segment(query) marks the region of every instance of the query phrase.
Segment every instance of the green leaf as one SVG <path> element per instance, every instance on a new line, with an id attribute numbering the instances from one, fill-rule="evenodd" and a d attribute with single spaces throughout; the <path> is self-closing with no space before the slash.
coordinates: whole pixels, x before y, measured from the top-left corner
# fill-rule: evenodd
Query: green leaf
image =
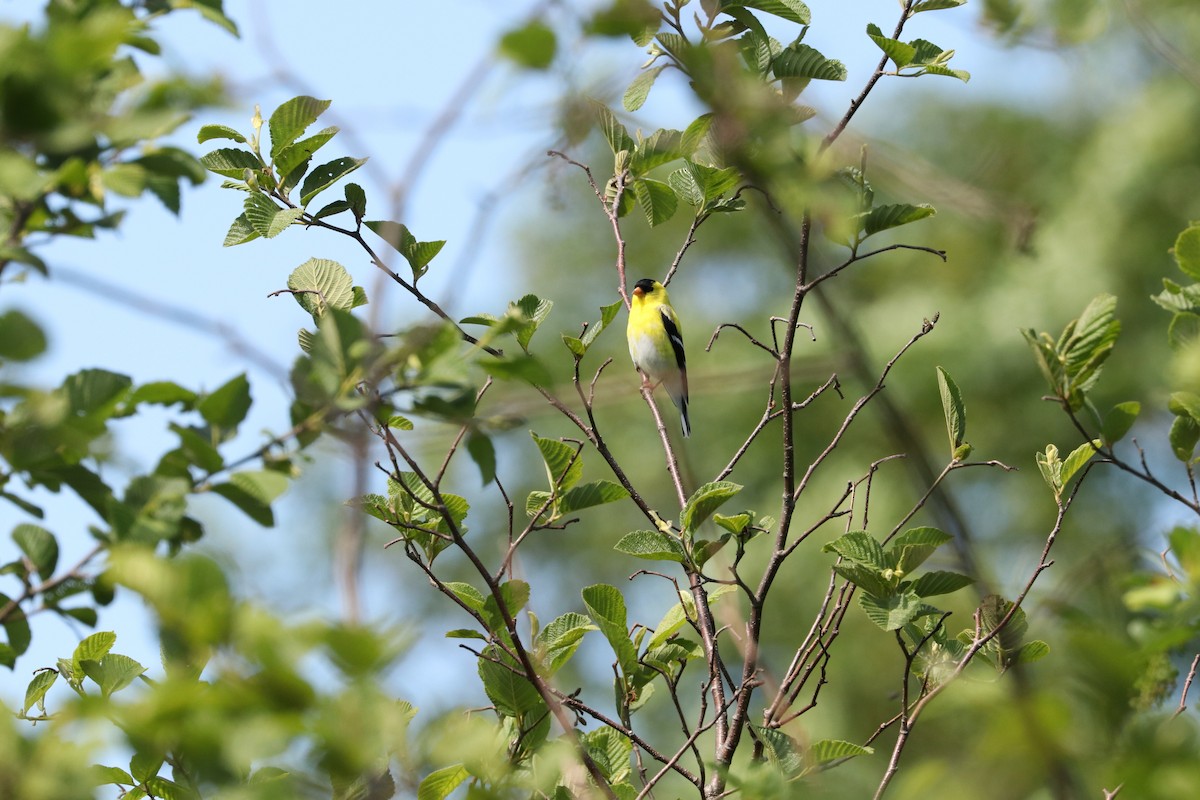
<path id="1" fill-rule="evenodd" d="M 895 65 L 899 69 L 905 67 L 913 61 L 916 55 L 916 47 L 885 36 L 877 25 L 872 23 L 867 25 L 867 34 Z"/>
<path id="2" fill-rule="evenodd" d="M 293 143 L 332 103 L 328 100 L 321 100 L 308 96 L 298 96 L 287 101 L 281 105 L 271 114 L 268 124 L 271 141 L 271 158 L 276 158 L 285 148 Z"/>
<path id="3" fill-rule="evenodd" d="M 233 148 L 223 148 L 211 152 L 201 157 L 200 162 L 206 169 L 227 178 L 243 180 L 247 169 L 255 172 L 263 168 L 263 164 L 259 158 L 249 151 Z"/>
<path id="4" fill-rule="evenodd" d="M 1061 479 L 1062 462 L 1059 456 L 1057 447 L 1052 444 L 1048 444 L 1043 452 L 1035 453 L 1036 461 L 1044 480 L 1058 498 L 1061 493 L 1063 483 Z"/>
<path id="5" fill-rule="evenodd" d="M 487 485 L 495 480 L 496 472 L 496 457 L 495 448 L 490 437 L 478 430 L 472 430 L 466 441 L 466 446 L 468 453 L 480 471 L 483 485 Z"/>
<path id="6" fill-rule="evenodd" d="M 26 714 L 36 705 L 43 714 L 45 713 L 44 699 L 46 694 L 59 677 L 59 673 L 53 669 L 43 669 L 36 672 L 33 678 L 27 686 L 22 714 Z"/>
<path id="7" fill-rule="evenodd" d="M 799 0 L 739 0 L 735 3 L 728 3 L 728 5 L 738 5 L 759 10 L 800 25 L 808 25 L 811 21 L 811 13 L 807 6 Z"/>
<path id="8" fill-rule="evenodd" d="M 546 626 L 537 636 L 537 642 L 543 665 L 547 675 L 552 675 L 570 659 L 578 648 L 587 632 L 598 629 L 586 616 L 573 612 L 568 612 L 558 617 Z"/>
<path id="9" fill-rule="evenodd" d="M 250 387 L 245 372 L 233 378 L 216 390 L 206 396 L 197 403 L 196 408 L 207 422 L 216 427 L 227 430 L 234 430 L 244 419 L 251 405 Z"/>
<path id="10" fill-rule="evenodd" d="M 469 584 L 461 582 L 446 582 L 446 588 L 450 590 L 453 594 L 469 608 L 474 611 L 480 612 L 484 607 L 486 600 L 483 594 Z"/>
<path id="11" fill-rule="evenodd" d="M 330 259 L 311 258 L 293 270 L 288 279 L 287 286 L 293 293 L 293 297 L 300 306 L 315 317 L 321 316 L 327 308 L 335 308 L 349 311 L 353 306 L 354 294 L 353 280 L 343 265 Z"/>
<path id="12" fill-rule="evenodd" d="M 806 774 L 820 768 L 825 765 L 864 755 L 874 754 L 873 748 L 861 746 L 853 743 L 840 740 L 818 740 L 810 745 L 803 757 L 804 767 L 802 774 Z"/>
<path id="13" fill-rule="evenodd" d="M 911 592 L 902 592 L 883 597 L 879 597 L 865 592 L 859 596 L 859 604 L 871 621 L 886 631 L 897 630 L 915 619 L 925 607 L 918 596 Z"/>
<path id="14" fill-rule="evenodd" d="M 123 769 L 117 767 L 100 765 L 93 765 L 92 769 L 93 777 L 97 785 L 123 785 L 132 786 L 139 782 Z M 128 793 L 124 796 L 132 798 L 135 795 Z"/>
<path id="15" fill-rule="evenodd" d="M 554 439 L 540 437 L 536 433 L 530 432 L 540 452 L 546 466 L 548 482 L 550 486 L 564 492 L 573 487 L 582 477 L 582 459 L 578 457 L 576 449 L 565 443 Z"/>
<path id="16" fill-rule="evenodd" d="M 109 631 L 103 631 L 94 633 L 83 639 L 76 647 L 73 653 L 71 663 L 72 677 L 74 684 L 82 681 L 84 674 L 82 661 L 98 661 L 108 654 L 116 640 L 116 633 Z"/>
<path id="17" fill-rule="evenodd" d="M 198 396 L 195 392 L 171 381 L 158 381 L 140 385 L 132 393 L 129 398 L 130 405 L 136 405 L 146 403 L 167 406 L 178 404 L 186 410 L 191 410 Z"/>
<path id="18" fill-rule="evenodd" d="M 86 674 L 99 686 L 104 697 L 108 697 L 131 683 L 139 676 L 145 672 L 146 668 L 130 657 L 114 653 L 109 653 L 99 660 L 83 660 L 81 664 Z"/>
<path id="19" fill-rule="evenodd" d="M 845 81 L 847 76 L 847 70 L 841 61 L 827 58 L 814 48 L 799 42 L 795 42 L 785 48 L 771 60 L 771 70 L 776 78 L 790 79 Z"/>
<path id="20" fill-rule="evenodd" d="M 895 576 L 886 579 L 881 569 L 849 561 L 844 561 L 840 563 L 836 563 L 831 567 L 835 573 L 861 589 L 868 594 L 879 597 L 888 597 L 894 594 L 899 580 Z"/>
<path id="21" fill-rule="evenodd" d="M 1169 432 L 1169 442 L 1177 459 L 1185 463 L 1190 461 L 1194 453 L 1197 443 L 1200 439 L 1200 424 L 1190 416 L 1177 416 L 1174 421 Z"/>
<path id="22" fill-rule="evenodd" d="M 246 243 L 260 237 L 260 235 L 251 224 L 245 213 L 243 213 L 233 221 L 227 233 L 223 243 L 224 248 Z"/>
<path id="23" fill-rule="evenodd" d="M 24 555 L 28 559 L 43 581 L 48 580 L 53 574 L 57 564 L 59 553 L 58 543 L 54 535 L 44 528 L 30 524 L 20 524 L 12 531 L 12 538 Z"/>
<path id="24" fill-rule="evenodd" d="M 1169 398 L 1168 409 L 1174 416 L 1187 416 L 1200 423 L 1200 397 L 1192 392 L 1173 392 Z"/>
<path id="25" fill-rule="evenodd" d="M 417 792 L 417 800 L 443 800 L 447 797 L 460 785 L 469 778 L 470 774 L 462 764 L 456 764 L 433 771 L 421 780 Z"/>
<path id="26" fill-rule="evenodd" d="M 0 314 L 0 359 L 7 359 L 17 361 L 26 361 L 31 360 L 45 351 L 47 344 L 45 335 L 39 326 L 23 313 L 14 309 Z"/>
<path id="27" fill-rule="evenodd" d="M 311 199 L 345 176 L 356 170 L 368 160 L 365 158 L 359 159 L 348 157 L 343 157 L 314 168 L 306 177 L 301 188 L 301 205 L 307 206 Z"/>
<path id="28" fill-rule="evenodd" d="M 927 204 L 914 205 L 908 204 L 893 204 L 877 206 L 863 216 L 860 223 L 864 236 L 869 236 L 882 231 L 909 224 L 934 215 L 936 211 L 933 207 Z"/>
<path id="29" fill-rule="evenodd" d="M 944 369 L 938 365 L 936 369 L 946 425 L 950 443 L 950 450 L 952 454 L 964 443 L 966 424 L 965 409 L 960 390 Z"/>
<path id="30" fill-rule="evenodd" d="M 934 527 L 923 526 L 906 530 L 894 539 L 887 551 L 888 563 L 903 575 L 909 575 L 919 566 L 940 546 L 952 540 L 952 536 Z"/>
<path id="31" fill-rule="evenodd" d="M 606 480 L 598 480 L 575 486 L 562 495 L 559 506 L 560 513 L 566 514 L 595 506 L 618 501 L 630 497 L 628 492 L 622 485 Z"/>
<path id="32" fill-rule="evenodd" d="M 678 204 L 678 199 L 672 187 L 666 183 L 646 178 L 638 178 L 631 182 L 630 189 L 642 208 L 649 225 L 654 227 L 668 220 L 675 214 Z"/>
<path id="33" fill-rule="evenodd" d="M 964 5 L 968 0 L 921 0 L 913 6 L 912 13 L 914 14 L 926 11 L 939 10 L 954 8 Z"/>
<path id="34" fill-rule="evenodd" d="M 405 257 L 413 271 L 414 279 L 418 279 L 426 273 L 428 263 L 440 252 L 446 241 L 418 242 L 403 224 L 390 221 L 367 221 L 363 223 Z"/>
<path id="35" fill-rule="evenodd" d="M 1050 647 L 1046 642 L 1039 640 L 1033 640 L 1022 645 L 1017 652 L 1014 658 L 1014 663 L 1029 663 L 1040 659 L 1050 654 Z"/>
<path id="36" fill-rule="evenodd" d="M 361 221 L 365 216 L 367 204 L 367 199 L 364 190 L 358 184 L 352 183 L 348 183 L 344 188 L 345 199 L 356 220 Z"/>
<path id="37" fill-rule="evenodd" d="M 557 41 L 553 30 L 541 21 L 534 19 L 519 28 L 509 31 L 502 36 L 499 43 L 499 52 L 525 68 L 543 70 L 548 68 L 553 61 L 557 47 Z"/>
<path id="38" fill-rule="evenodd" d="M 1200 280 L 1200 225 L 1193 225 L 1180 233 L 1176 240 L 1172 251 L 1177 264 L 1183 272 L 1193 279 Z"/>
<path id="39" fill-rule="evenodd" d="M 649 560 L 670 561 L 683 564 L 686 557 L 681 543 L 677 538 L 661 531 L 653 530 L 640 530 L 631 532 L 622 537 L 614 546 L 615 550 L 635 557 Z"/>
<path id="40" fill-rule="evenodd" d="M 952 593 L 975 582 L 971 577 L 957 573 L 946 571 L 931 571 L 920 576 L 911 586 L 911 591 L 921 598 Z"/>
<path id="41" fill-rule="evenodd" d="M 742 486 L 735 483 L 724 481 L 706 483 L 696 490 L 689 498 L 681 513 L 680 520 L 681 529 L 686 533 L 694 532 L 719 507 L 742 490 Z"/>
<path id="42" fill-rule="evenodd" d="M 477 669 L 488 698 L 494 705 L 497 713 L 504 716 L 518 718 L 536 709 L 544 709 L 544 705 L 536 688 L 518 672 L 519 668 L 507 662 L 499 663 L 485 657 L 478 660 Z M 498 659 L 504 658 L 496 648 L 490 647 L 483 652 Z"/>
<path id="43" fill-rule="evenodd" d="M 1116 405 L 1105 416 L 1102 427 L 1102 439 L 1105 445 L 1110 447 L 1124 437 L 1132 427 L 1140 413 L 1141 407 L 1138 401 L 1128 401 Z"/>
<path id="44" fill-rule="evenodd" d="M 301 168 L 308 163 L 315 152 L 331 140 L 340 130 L 335 126 L 331 126 L 320 131 L 312 136 L 295 142 L 282 149 L 274 156 L 273 161 L 277 175 L 286 182 L 287 188 L 294 187 L 306 170 Z"/>
<path id="45" fill-rule="evenodd" d="M 583 588 L 581 594 L 590 615 L 612 647 L 622 671 L 627 676 L 634 674 L 637 668 L 637 652 L 629 638 L 626 620 L 626 608 L 623 597 L 615 587 L 605 584 L 597 584 Z"/>
<path id="46" fill-rule="evenodd" d="M 822 551 L 827 552 L 832 552 L 845 559 L 877 570 L 881 570 L 893 566 L 885 555 L 882 547 L 876 539 L 865 531 L 852 531 L 823 546 Z"/>
<path id="47" fill-rule="evenodd" d="M 245 136 L 233 128 L 225 125 L 215 124 L 205 124 L 199 130 L 197 136 L 197 142 L 200 143 L 215 139 L 229 139 L 239 143 L 247 143 Z"/>
<path id="48" fill-rule="evenodd" d="M 1064 485 L 1095 455 L 1102 442 L 1098 439 L 1088 443 L 1084 443 L 1076 448 L 1063 460 L 1060 475 L 1060 481 Z"/>
<path id="49" fill-rule="evenodd" d="M 644 104 L 657 78 L 666 67 L 666 64 L 642 71 L 630 85 L 623 96 L 622 104 L 627 111 L 632 112 L 639 110 Z"/>
<path id="50" fill-rule="evenodd" d="M 254 193 L 247 197 L 244 203 L 244 213 L 242 217 L 255 233 L 266 238 L 273 238 L 281 233 L 298 220 L 303 213 L 302 209 L 284 209 L 261 193 Z"/>
<path id="51" fill-rule="evenodd" d="M 634 147 L 634 141 L 624 126 L 610 109 L 600 103 L 593 103 L 593 110 L 596 117 L 598 126 L 613 153 L 617 154 L 623 151 L 632 151 Z"/>

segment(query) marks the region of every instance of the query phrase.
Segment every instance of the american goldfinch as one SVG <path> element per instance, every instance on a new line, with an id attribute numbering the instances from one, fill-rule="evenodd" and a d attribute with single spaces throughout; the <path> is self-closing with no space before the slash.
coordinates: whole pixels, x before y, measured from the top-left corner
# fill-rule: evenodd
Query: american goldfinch
<path id="1" fill-rule="evenodd" d="M 673 403 L 680 410 L 683 435 L 687 438 L 691 432 L 688 411 L 688 391 L 685 352 L 678 317 L 670 304 L 666 288 L 657 281 L 647 278 L 638 281 L 633 288 L 627 331 L 629 350 L 635 366 L 643 376 L 643 384 L 652 389 L 660 384 L 664 386 Z"/>

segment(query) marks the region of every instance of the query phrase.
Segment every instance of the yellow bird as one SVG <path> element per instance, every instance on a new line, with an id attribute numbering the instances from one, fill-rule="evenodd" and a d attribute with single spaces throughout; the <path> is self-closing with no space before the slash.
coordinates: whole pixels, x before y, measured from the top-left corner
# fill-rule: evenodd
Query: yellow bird
<path id="1" fill-rule="evenodd" d="M 643 376 L 643 384 L 651 389 L 662 383 L 681 416 L 683 436 L 690 436 L 690 423 L 688 411 L 688 390 L 685 351 L 678 318 L 670 303 L 666 288 L 656 280 L 645 278 L 635 284 L 632 294 L 627 333 L 630 354 L 636 368 Z"/>

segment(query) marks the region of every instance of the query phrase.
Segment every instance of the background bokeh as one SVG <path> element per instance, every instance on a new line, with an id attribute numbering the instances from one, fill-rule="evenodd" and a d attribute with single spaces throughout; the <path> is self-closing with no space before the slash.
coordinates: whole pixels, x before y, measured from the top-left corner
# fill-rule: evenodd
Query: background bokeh
<path id="1" fill-rule="evenodd" d="M 973 78 L 884 79 L 854 121 L 838 155 L 853 164 L 867 144 L 869 175 L 883 198 L 935 204 L 939 213 L 890 239 L 946 250 L 947 261 L 899 250 L 864 263 L 825 284 L 831 303 L 807 309 L 816 340 L 800 347 L 795 372 L 806 391 L 838 372 L 846 400 L 827 395 L 801 416 L 801 464 L 818 454 L 863 386 L 854 366 L 861 357 L 872 375 L 935 313 L 939 326 L 900 362 L 886 394 L 938 468 L 946 448 L 934 366 L 947 368 L 966 396 L 974 455 L 1019 468 L 962 470 L 949 486 L 985 585 L 1011 597 L 1033 569 L 1055 510 L 1032 459 L 1048 442 L 1073 449 L 1079 436 L 1050 402 L 1019 329 L 1058 330 L 1099 292 L 1117 294 L 1124 333 L 1098 392 L 1105 405 L 1136 398 L 1147 408 L 1135 432 L 1153 469 L 1170 471 L 1165 395 L 1200 383 L 1197 353 L 1168 350 L 1165 315 L 1148 299 L 1174 271 L 1168 249 L 1188 220 L 1200 217 L 1200 16 L 1190 1 L 987 2 L 918 17 L 907 31 L 957 51 L 954 64 Z M 502 312 L 507 302 L 531 291 L 556 303 L 535 351 L 562 367 L 558 331 L 573 331 L 616 298 L 611 233 L 580 172 L 544 152 L 559 147 L 603 174 L 611 158 L 597 137 L 568 143 L 561 124 L 584 95 L 615 104 L 644 58 L 632 42 L 570 35 L 589 3 L 548 3 L 544 14 L 564 34 L 550 71 L 526 72 L 495 54 L 495 41 L 534 7 L 509 3 L 227 2 L 224 10 L 242 29 L 238 39 L 185 13 L 162 21 L 165 61 L 146 64 L 224 83 L 228 100 L 181 129 L 174 142 L 195 152 L 194 129 L 210 121 L 245 130 L 256 103 L 266 112 L 297 93 L 334 100 L 328 119 L 343 128 L 330 153 L 372 158 L 357 176 L 378 215 L 402 220 L 422 239 L 447 239 L 424 288 L 455 315 Z M 1099 797 L 1118 765 L 1142 779 L 1145 797 L 1181 797 L 1198 784 L 1194 724 L 1172 738 L 1132 719 L 1138 661 L 1129 611 L 1120 601 L 1131 571 L 1153 568 L 1166 528 L 1186 518 L 1159 496 L 1117 473 L 1093 474 L 1028 609 L 1033 636 L 1051 642 L 1051 657 L 1001 681 L 971 678 L 942 696 L 914 740 L 894 796 Z M 135 202 L 121 231 L 90 241 L 56 241 L 40 252 L 52 274 L 0 287 L 0 308 L 21 307 L 48 329 L 52 350 L 21 375 L 51 385 L 82 365 L 104 366 L 142 381 L 174 379 L 213 388 L 241 371 L 250 376 L 255 404 L 244 430 L 247 453 L 257 447 L 254 430 L 287 430 L 287 372 L 306 315 L 286 296 L 270 298 L 294 267 L 313 256 L 339 260 L 369 292 L 368 318 L 382 331 L 422 321 L 422 307 L 380 281 L 353 245 L 313 229 L 228 249 L 220 244 L 242 201 L 211 180 L 186 192 L 178 218 L 151 200 Z M 785 313 L 791 267 L 755 211 L 708 223 L 670 290 L 687 328 L 694 429 L 685 457 L 695 485 L 722 467 L 761 412 L 770 364 L 728 330 L 707 353 L 704 348 L 717 324 L 735 321 L 766 337 L 768 316 Z M 219 499 L 199 505 L 209 533 L 201 546 L 230 568 L 238 591 L 295 618 L 343 614 L 331 554 L 355 487 L 349 453 L 326 444 L 307 475 L 279 502 L 275 529 L 257 529 Z M 370 526 L 360 587 L 363 619 L 405 626 L 414 644 L 391 678 L 398 693 L 419 690 L 422 713 L 482 704 L 473 659 L 440 633 L 462 623 L 385 543 L 389 530 Z M 852 609 L 837 660 L 837 679 L 792 735 L 861 741 L 892 713 L 901 662 L 893 642 Z M 602 581 L 625 587 L 631 568 L 610 546 L 640 523 L 632 510 L 606 507 L 601 515 L 530 543 L 518 567 L 535 586 L 533 606 L 544 619 L 579 605 L 579 586 Z M 886 415 L 866 414 L 810 490 L 812 519 L 875 458 L 910 452 L 882 468 L 874 488 L 872 514 L 884 531 L 921 495 L 918 461 Z M 879 58 L 863 31 L 868 21 L 890 30 L 896 3 L 812 0 L 813 26 L 805 41 L 847 65 L 845 84 L 814 84 L 804 97 L 819 113 L 809 125 L 822 132 L 840 116 Z M 661 508 L 673 502 L 618 332 L 601 338 L 602 355 L 617 360 L 600 383 L 600 416 L 618 453 Z M 768 668 L 782 669 L 801 626 L 806 627 L 831 563 L 818 547 L 840 531 L 818 531 L 807 554 L 784 575 L 769 611 Z M 516 497 L 537 486 L 541 471 L 527 433 L 569 435 L 550 409 L 514 391 L 495 391 L 482 411 L 522 421 L 497 439 L 500 467 Z M 683 218 L 650 231 L 638 213 L 626 221 L 632 272 L 660 277 L 687 230 Z M 765 439 L 737 468 L 745 505 L 770 514 L 777 504 L 779 457 Z M 123 424 L 107 470 L 135 472 L 169 444 L 152 415 Z M 698 113 L 686 88 L 667 74 L 629 127 L 683 127 Z M 153 665 L 157 647 L 136 601 L 124 600 L 107 612 L 125 653 Z M 881 760 L 859 759 L 810 783 L 814 796 L 861 796 L 877 783 Z M 473 502 L 472 535 L 499 539 L 501 506 L 465 461 L 457 477 Z M 7 700 L 24 690 L 23 665 L 51 664 L 79 634 L 50 620 L 12 681 L 0 682 Z M 641 577 L 631 588 L 632 617 L 652 626 L 673 599 L 663 586 Z M 598 638 L 585 645 L 576 679 L 603 699 L 610 657 Z M 84 530 L 88 510 L 44 496 L 55 531 Z M 37 20 L 40 3 L 5 0 L 0 20 Z M 446 443 L 449 432 L 429 424 L 416 433 L 430 453 Z M 819 269 L 839 263 L 844 252 L 822 240 L 814 256 Z M 964 591 L 953 619 L 968 627 L 973 597 Z M 606 478 L 601 461 L 586 459 L 585 475 Z M 1 508 L 0 529 L 12 527 L 15 509 Z M 927 512 L 912 524 L 940 524 Z"/>

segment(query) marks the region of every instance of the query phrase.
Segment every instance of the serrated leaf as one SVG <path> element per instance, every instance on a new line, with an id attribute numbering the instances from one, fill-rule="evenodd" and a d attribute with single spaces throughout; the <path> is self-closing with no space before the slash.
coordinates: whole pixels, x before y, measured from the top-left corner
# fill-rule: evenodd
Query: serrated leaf
<path id="1" fill-rule="evenodd" d="M 244 178 L 246 170 L 256 171 L 262 169 L 263 165 L 259 158 L 249 151 L 233 148 L 221 148 L 205 155 L 200 158 L 200 163 L 208 170 L 224 177 L 239 180 Z"/>
<path id="2" fill-rule="evenodd" d="M 906 530 L 894 539 L 887 550 L 888 564 L 904 575 L 910 574 L 926 560 L 937 548 L 952 540 L 952 536 L 934 527 L 923 526 Z"/>
<path id="3" fill-rule="evenodd" d="M 741 491 L 743 487 L 738 484 L 726 481 L 719 481 L 706 484 L 697 489 L 689 498 L 680 515 L 680 527 L 685 532 L 694 532 L 720 506 Z"/>
<path id="4" fill-rule="evenodd" d="M 950 442 L 950 450 L 952 454 L 964 441 L 966 425 L 965 408 L 959 388 L 942 367 L 938 366 L 936 369 L 943 410 Z"/>
<path id="5" fill-rule="evenodd" d="M 275 158 L 298 138 L 332 103 L 328 100 L 321 100 L 308 96 L 298 96 L 283 103 L 271 114 L 268 124 L 271 141 L 271 158 Z"/>
<path id="6" fill-rule="evenodd" d="M 883 577 L 883 570 L 847 560 L 840 563 L 836 563 L 831 567 L 835 573 L 870 595 L 881 597 L 888 597 L 894 593 L 898 582 L 894 577 L 890 580 Z"/>
<path id="7" fill-rule="evenodd" d="M 239 143 L 244 143 L 247 141 L 244 135 L 235 129 L 229 126 L 218 124 L 206 124 L 201 127 L 197 134 L 197 143 L 201 143 L 214 139 L 229 139 Z"/>
<path id="8" fill-rule="evenodd" d="M 44 669 L 38 671 L 28 685 L 26 690 L 22 714 L 27 714 L 36 704 L 43 713 L 45 712 L 44 701 L 45 695 L 54 684 L 59 676 L 58 671 L 51 669 Z"/>
<path id="9" fill-rule="evenodd" d="M 792 79 L 845 81 L 847 76 L 847 70 L 841 61 L 827 58 L 814 48 L 805 44 L 797 42 L 786 47 L 771 60 L 771 71 L 777 79 Z"/>
<path id="10" fill-rule="evenodd" d="M 443 800 L 447 797 L 461 784 L 470 777 L 470 774 L 462 764 L 457 764 L 433 771 L 420 782 L 417 793 L 417 800 Z"/>
<path id="11" fill-rule="evenodd" d="M 260 237 L 260 235 L 254 228 L 244 212 L 236 218 L 231 225 L 225 237 L 223 244 L 224 247 L 229 247 L 245 243 L 251 241 Z"/>
<path id="12" fill-rule="evenodd" d="M 309 161 L 315 152 L 330 141 L 340 130 L 335 126 L 331 126 L 320 131 L 312 136 L 295 142 L 284 148 L 274 155 L 273 160 L 276 172 L 279 177 L 287 179 L 288 186 L 294 186 L 302 175 L 294 174 L 296 170 Z"/>
<path id="13" fill-rule="evenodd" d="M 623 97 L 622 104 L 627 111 L 632 112 L 639 110 L 644 104 L 657 78 L 666 67 L 666 65 L 662 65 L 641 72 L 628 87 Z"/>
<path id="14" fill-rule="evenodd" d="M 1192 225 L 1179 234 L 1172 249 L 1175 260 L 1180 270 L 1193 279 L 1200 280 L 1200 225 Z"/>
<path id="15" fill-rule="evenodd" d="M 668 220 L 675 214 L 678 204 L 678 199 L 671 186 L 660 181 L 644 178 L 638 178 L 631 182 L 630 189 L 642 208 L 649 226 L 654 227 Z"/>
<path id="16" fill-rule="evenodd" d="M 314 168 L 306 177 L 301 187 L 301 205 L 306 206 L 319 193 L 325 190 L 342 178 L 356 170 L 368 160 L 365 158 L 359 159 L 348 157 L 343 157 Z"/>
<path id="17" fill-rule="evenodd" d="M 1029 663 L 1040 659 L 1050 654 L 1050 647 L 1046 642 L 1039 640 L 1033 640 L 1022 645 L 1017 652 L 1014 658 L 1014 663 Z"/>
<path id="18" fill-rule="evenodd" d="M 796 741 L 779 729 L 754 726 L 757 737 L 763 744 L 763 750 L 769 762 L 779 769 L 783 776 L 789 780 L 799 775 L 803 767 L 803 760 Z"/>
<path id="19" fill-rule="evenodd" d="M 882 547 L 876 539 L 865 531 L 852 531 L 823 546 L 822 551 L 835 553 L 845 559 L 871 568 L 875 570 L 881 570 L 892 566 L 885 555 Z"/>
<path id="20" fill-rule="evenodd" d="M 536 709 L 544 710 L 544 705 L 536 688 L 508 663 L 499 663 L 487 658 L 480 658 L 476 666 L 488 698 L 493 704 L 497 713 L 503 716 L 518 718 Z M 500 658 L 498 651 L 489 647 L 484 651 Z"/>
<path id="21" fill-rule="evenodd" d="M 971 577 L 962 574 L 946 571 L 932 571 L 922 575 L 914 581 L 911 587 L 911 591 L 921 598 L 952 593 L 975 582 Z"/>
<path id="22" fill-rule="evenodd" d="M 808 25 L 811 21 L 811 13 L 807 6 L 799 0 L 738 0 L 738 5 L 756 9 L 800 25 Z"/>
<path id="23" fill-rule="evenodd" d="M 1060 475 L 1060 481 L 1064 485 L 1095 455 L 1102 442 L 1097 439 L 1089 443 L 1085 443 L 1076 448 L 1063 460 Z"/>
<path id="24" fill-rule="evenodd" d="M 450 590 L 453 594 L 469 608 L 475 611 L 482 611 L 486 601 L 484 595 L 475 588 L 469 584 L 461 582 L 446 582 L 446 588 Z"/>
<path id="25" fill-rule="evenodd" d="M 971 74 L 965 70 L 952 69 L 940 64 L 929 64 L 922 67 L 922 74 L 938 75 L 955 78 L 965 83 L 970 82 Z"/>
<path id="26" fill-rule="evenodd" d="M 867 34 L 873 41 L 899 69 L 905 67 L 913 61 L 916 55 L 916 47 L 885 36 L 878 26 L 872 23 L 867 26 Z"/>
<path id="27" fill-rule="evenodd" d="M 255 193 L 247 197 L 244 203 L 244 212 L 243 217 L 255 233 L 266 238 L 272 238 L 280 234 L 288 227 L 296 222 L 303 213 L 303 209 L 283 209 L 263 194 Z"/>
<path id="28" fill-rule="evenodd" d="M 914 205 L 908 204 L 892 204 L 879 206 L 873 208 L 863 216 L 860 222 L 860 226 L 864 236 L 869 236 L 882 231 L 909 224 L 934 215 L 936 211 L 933 207 L 927 204 Z"/>
<path id="29" fill-rule="evenodd" d="M 902 592 L 883 597 L 878 597 L 864 592 L 859 597 L 859 604 L 871 621 L 884 630 L 889 631 L 897 630 L 910 622 L 920 614 L 924 606 L 919 597 L 911 592 Z"/>
<path id="30" fill-rule="evenodd" d="M 640 530 L 631 532 L 622 537 L 614 546 L 615 550 L 635 557 L 649 560 L 670 561 L 683 564 L 686 557 L 682 545 L 677 538 L 661 531 L 653 530 Z"/>
<path id="31" fill-rule="evenodd" d="M 12 538 L 43 581 L 48 580 L 53 574 L 57 564 L 59 553 L 58 541 L 50 531 L 32 524 L 20 524 L 12 531 Z"/>
<path id="32" fill-rule="evenodd" d="M 577 456 L 576 449 L 558 440 L 540 437 L 536 433 L 530 432 L 541 454 L 546 466 L 548 483 L 552 487 L 564 492 L 576 485 L 582 476 L 582 459 Z"/>
<path id="33" fill-rule="evenodd" d="M 597 584 L 583 588 L 581 594 L 590 615 L 612 647 L 622 671 L 626 675 L 632 675 L 637 669 L 637 652 L 629 638 L 626 620 L 626 608 L 623 597 L 615 587 L 605 584 Z"/>
<path id="34" fill-rule="evenodd" d="M 76 682 L 82 680 L 83 674 L 82 661 L 99 661 L 111 650 L 117 638 L 115 632 L 107 631 L 100 631 L 92 634 L 82 640 L 76 647 L 72 655 L 71 666 L 73 676 Z"/>
<path id="35" fill-rule="evenodd" d="M 365 216 L 367 200 L 364 190 L 358 184 L 352 183 L 348 183 L 344 188 L 345 199 L 354 215 L 356 219 L 361 221 Z"/>
<path id="36" fill-rule="evenodd" d="M 914 14 L 926 11 L 939 10 L 954 8 L 964 5 L 968 0 L 921 0 L 913 6 L 912 13 Z"/>
<path id="37" fill-rule="evenodd" d="M 559 507 L 560 513 L 566 514 L 587 508 L 618 501 L 626 498 L 630 495 L 627 490 L 619 484 L 606 480 L 599 480 L 577 485 L 566 492 L 560 497 Z"/>
<path id="38" fill-rule="evenodd" d="M 1173 422 L 1169 432 L 1169 443 L 1176 458 L 1182 462 L 1189 462 L 1194 454 L 1197 443 L 1200 439 L 1200 423 L 1189 416 L 1177 416 Z"/>
<path id="39" fill-rule="evenodd" d="M 632 151 L 634 147 L 634 141 L 624 126 L 610 109 L 599 103 L 593 103 L 593 111 L 596 117 L 598 126 L 613 153 L 617 154 L 623 151 Z"/>
<path id="40" fill-rule="evenodd" d="M 864 747 L 850 742 L 839 740 L 818 740 L 810 745 L 803 757 L 804 767 L 802 774 L 807 774 L 825 765 L 843 761 L 850 758 L 873 754 L 874 750 L 870 747 Z"/>
<path id="41" fill-rule="evenodd" d="M 289 276 L 287 285 L 297 303 L 306 311 L 316 317 L 321 316 L 327 308 L 335 308 L 349 311 L 353 307 L 354 293 L 353 280 L 345 268 L 340 263 L 326 259 L 312 258 L 295 268 Z"/>

